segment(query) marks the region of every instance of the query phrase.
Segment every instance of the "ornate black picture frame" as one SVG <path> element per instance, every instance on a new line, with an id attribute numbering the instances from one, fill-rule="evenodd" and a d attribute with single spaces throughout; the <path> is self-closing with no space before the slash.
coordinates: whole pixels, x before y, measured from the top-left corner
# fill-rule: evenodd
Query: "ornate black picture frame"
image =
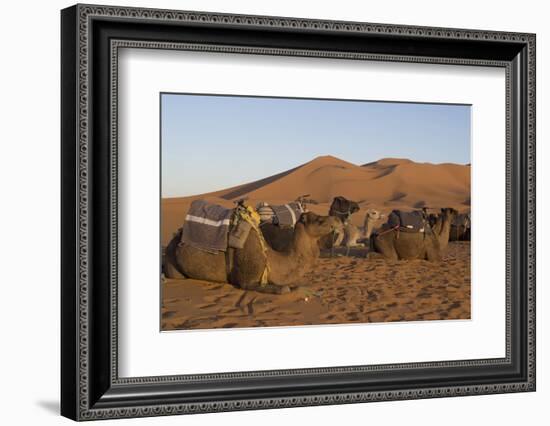
<path id="1" fill-rule="evenodd" d="M 83 5 L 76 5 L 61 11 L 62 46 L 62 274 L 61 293 L 62 339 L 61 414 L 75 420 L 83 420 L 270 408 L 529 391 L 535 391 L 535 34 L 531 34 L 285 18 Z M 117 54 L 119 47 L 192 50 L 351 59 L 502 67 L 506 70 L 507 148 L 506 181 L 507 202 L 506 223 L 506 354 L 505 358 L 368 366 L 329 366 L 325 368 L 172 376 L 124 378 L 118 377 L 117 326 Z"/>

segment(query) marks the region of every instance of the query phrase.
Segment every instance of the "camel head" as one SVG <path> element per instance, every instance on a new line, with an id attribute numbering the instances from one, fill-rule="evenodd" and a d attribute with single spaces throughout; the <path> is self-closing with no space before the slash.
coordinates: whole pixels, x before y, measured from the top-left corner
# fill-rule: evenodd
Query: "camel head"
<path id="1" fill-rule="evenodd" d="M 451 224 L 458 214 L 458 211 L 452 208 L 441 208 L 441 215 L 443 219 L 446 219 L 451 221 Z"/>
<path id="2" fill-rule="evenodd" d="M 308 235 L 315 238 L 319 238 L 329 234 L 336 230 L 340 230 L 343 226 L 341 221 L 338 217 L 330 216 L 321 216 L 311 212 L 304 212 L 300 218 L 299 223 L 303 224 L 305 230 Z"/>
<path id="3" fill-rule="evenodd" d="M 429 213 L 431 214 L 428 214 L 427 219 L 428 222 L 431 227 L 434 227 L 437 221 L 437 214 L 433 213 Z"/>
<path id="4" fill-rule="evenodd" d="M 333 216 L 338 217 L 344 222 L 354 213 L 360 210 L 359 204 L 356 202 L 347 199 L 341 196 L 338 196 L 334 198 L 329 211 L 329 216 Z"/>
<path id="5" fill-rule="evenodd" d="M 368 218 L 370 220 L 375 221 L 381 219 L 385 217 L 386 216 L 377 210 L 373 209 L 369 209 L 366 213 L 366 218 Z"/>
<path id="6" fill-rule="evenodd" d="M 385 217 L 386 216 L 377 210 L 373 209 L 368 209 L 365 215 L 364 221 L 363 225 L 365 229 L 369 227 L 369 223 L 371 228 L 376 221 L 377 221 Z"/>

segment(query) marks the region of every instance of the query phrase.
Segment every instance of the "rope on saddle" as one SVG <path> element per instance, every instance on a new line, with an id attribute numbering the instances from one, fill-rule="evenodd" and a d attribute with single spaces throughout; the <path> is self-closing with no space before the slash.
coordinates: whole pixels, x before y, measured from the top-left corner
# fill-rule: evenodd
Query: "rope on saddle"
<path id="1" fill-rule="evenodd" d="M 393 231 L 396 232 L 396 237 L 398 240 L 400 233 L 400 232 L 413 233 L 408 228 L 397 225 L 395 226 L 376 233 L 372 236 L 378 237 Z M 423 234 L 424 238 L 426 238 L 426 232 L 414 232 Z"/>
<path id="2" fill-rule="evenodd" d="M 378 237 L 387 233 L 394 231 L 396 231 L 399 236 L 399 232 L 400 226 L 394 226 L 396 227 L 392 227 L 380 232 L 377 232 L 375 235 Z M 398 239 L 398 236 L 397 237 Z"/>
<path id="3" fill-rule="evenodd" d="M 260 229 L 260 216 L 254 208 L 250 206 L 246 206 L 242 205 L 237 208 L 235 213 L 235 221 L 244 220 L 250 224 L 257 234 L 265 261 L 265 266 L 260 279 L 260 285 L 265 286 L 268 282 L 268 278 L 270 270 L 267 253 L 268 246 Z M 232 265 L 232 254 L 231 257 L 231 266 L 228 261 L 225 266 L 230 266 L 229 274 L 231 273 Z"/>

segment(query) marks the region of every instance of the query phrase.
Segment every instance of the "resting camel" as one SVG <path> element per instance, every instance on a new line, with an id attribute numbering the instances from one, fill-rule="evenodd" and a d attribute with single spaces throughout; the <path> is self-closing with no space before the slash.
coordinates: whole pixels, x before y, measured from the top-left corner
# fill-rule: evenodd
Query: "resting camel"
<path id="1" fill-rule="evenodd" d="M 437 221 L 438 215 L 433 213 L 429 213 L 431 214 L 427 215 L 427 220 L 429 224 L 432 228 L 435 226 Z"/>
<path id="2" fill-rule="evenodd" d="M 442 252 L 446 249 L 449 239 L 450 228 L 453 218 L 457 215 L 457 211 L 451 208 L 443 208 L 433 229 L 426 229 L 426 232 L 413 232 L 399 231 L 389 228 L 384 228 L 377 234 L 373 235 L 373 245 L 374 250 L 386 258 L 391 260 L 406 259 L 426 259 L 430 261 L 436 261 L 441 260 Z"/>
<path id="3" fill-rule="evenodd" d="M 321 239 L 319 244 L 321 248 L 325 249 L 340 246 L 344 238 L 343 228 L 347 225 L 351 215 L 360 210 L 359 203 L 347 199 L 341 196 L 336 196 L 332 202 L 329 211 L 329 216 L 338 218 L 343 226 Z"/>
<path id="4" fill-rule="evenodd" d="M 465 214 L 458 214 L 455 219 L 451 225 L 449 241 L 469 241 L 471 237 L 471 224 L 470 213 Z"/>
<path id="5" fill-rule="evenodd" d="M 437 215 L 435 219 L 435 223 L 432 227 L 433 232 L 437 235 L 443 236 L 439 239 L 441 250 L 445 250 L 450 240 L 450 235 L 452 224 L 455 221 L 458 214 L 457 210 L 450 208 L 442 208 L 440 214 Z M 451 215 L 450 221 L 445 221 L 445 216 Z"/>
<path id="6" fill-rule="evenodd" d="M 299 222 L 294 226 L 293 240 L 289 250 L 285 252 L 277 252 L 268 247 L 265 254 L 257 232 L 252 229 L 242 249 L 234 249 L 227 253 L 232 253 L 232 267 L 228 269 L 226 263 L 228 254 L 207 252 L 186 244 L 180 244 L 181 230 L 176 234 L 167 247 L 164 264 L 164 270 L 167 278 L 190 278 L 216 282 L 228 282 L 245 290 L 252 290 L 269 293 L 280 294 L 289 292 L 291 286 L 296 286 L 303 275 L 312 269 L 320 254 L 318 243 L 319 238 L 332 232 L 339 224 L 339 220 L 329 216 L 319 216 L 310 212 L 301 215 Z M 267 284 L 261 285 L 261 278 L 266 268 L 266 260 L 269 267 Z"/>
<path id="7" fill-rule="evenodd" d="M 275 215 L 275 213 L 267 203 L 261 203 L 257 206 L 257 210 L 261 217 L 260 228 L 264 238 L 271 248 L 277 251 L 288 251 L 293 240 L 293 226 L 288 225 L 282 225 L 279 223 L 274 223 L 273 219 Z M 301 208 L 302 213 L 306 211 L 306 200 L 309 202 L 314 202 L 314 200 L 306 199 L 308 195 L 298 197 L 295 201 Z M 296 213 L 297 218 L 299 221 L 300 213 Z"/>
<path id="8" fill-rule="evenodd" d="M 364 223 L 363 227 L 358 227 L 352 224 L 344 225 L 344 234 L 343 245 L 346 247 L 353 247 L 358 245 L 362 242 L 368 241 L 372 233 L 374 228 L 374 224 L 380 219 L 385 216 L 378 211 L 373 209 L 368 209 L 365 215 Z"/>

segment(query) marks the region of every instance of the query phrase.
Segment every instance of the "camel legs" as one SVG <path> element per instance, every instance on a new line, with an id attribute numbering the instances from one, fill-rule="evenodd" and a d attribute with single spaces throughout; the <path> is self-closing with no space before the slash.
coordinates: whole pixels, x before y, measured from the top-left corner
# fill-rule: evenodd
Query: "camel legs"
<path id="1" fill-rule="evenodd" d="M 163 271 L 166 278 L 178 279 L 182 279 L 186 278 L 180 271 L 177 266 L 175 255 L 175 249 L 177 245 L 173 240 L 167 247 L 162 260 Z"/>
<path id="2" fill-rule="evenodd" d="M 172 262 L 171 262 L 167 259 L 165 259 L 164 266 L 164 273 L 167 278 L 178 279 L 185 279 L 186 277 L 174 266 Z"/>
<path id="3" fill-rule="evenodd" d="M 341 245 L 344 238 L 344 232 L 339 232 L 335 231 L 336 233 L 336 234 L 333 241 L 333 247 L 335 246 L 337 247 Z"/>
<path id="4" fill-rule="evenodd" d="M 442 261 L 442 251 L 439 242 L 436 238 L 432 239 L 426 238 L 425 240 L 426 259 L 431 262 L 436 261 Z"/>
<path id="5" fill-rule="evenodd" d="M 426 248 L 426 257 L 428 261 L 439 261 L 442 259 L 441 250 L 436 249 L 436 248 L 429 245 Z"/>
<path id="6" fill-rule="evenodd" d="M 391 247 L 387 247 L 387 249 L 380 253 L 388 260 L 396 261 L 400 258 L 399 257 L 394 247 L 392 245 Z"/>

